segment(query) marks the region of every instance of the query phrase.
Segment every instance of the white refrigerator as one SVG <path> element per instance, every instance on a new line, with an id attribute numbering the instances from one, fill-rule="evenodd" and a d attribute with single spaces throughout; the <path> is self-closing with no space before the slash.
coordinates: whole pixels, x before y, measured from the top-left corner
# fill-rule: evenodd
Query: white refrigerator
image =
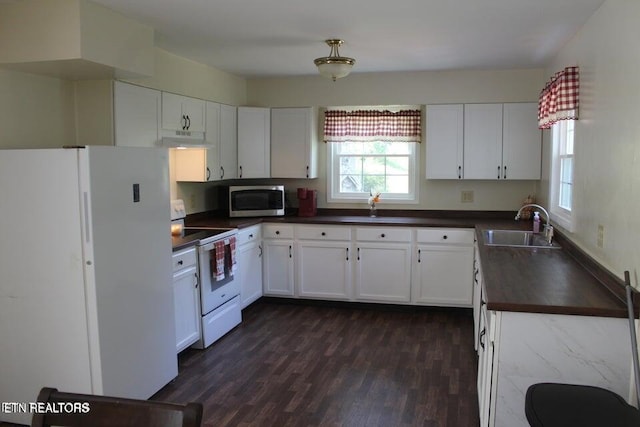
<path id="1" fill-rule="evenodd" d="M 65 391 L 147 399 L 177 375 L 171 258 L 168 149 L 93 146 L 85 148 L 59 149 L 0 150 L 0 402 L 33 402 L 44 385 Z M 4 406 L 0 420 L 30 424 L 31 414 L 17 413 Z"/>

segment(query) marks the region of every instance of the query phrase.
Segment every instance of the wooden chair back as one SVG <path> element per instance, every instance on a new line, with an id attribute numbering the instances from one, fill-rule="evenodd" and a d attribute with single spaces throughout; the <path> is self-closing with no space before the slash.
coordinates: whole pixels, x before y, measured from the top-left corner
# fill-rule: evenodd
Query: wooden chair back
<path id="1" fill-rule="evenodd" d="M 61 392 L 54 388 L 45 387 L 39 393 L 37 401 L 47 404 L 45 413 L 35 413 L 32 420 L 31 427 L 48 427 L 52 426 L 73 427 L 143 427 L 147 426 L 178 427 L 201 427 L 203 409 L 202 404 L 198 403 L 179 404 L 163 402 Z"/>

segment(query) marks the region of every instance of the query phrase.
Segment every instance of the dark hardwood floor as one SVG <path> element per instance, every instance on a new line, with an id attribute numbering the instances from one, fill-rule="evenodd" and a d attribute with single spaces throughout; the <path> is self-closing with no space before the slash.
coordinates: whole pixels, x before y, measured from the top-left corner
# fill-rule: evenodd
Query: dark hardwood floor
<path id="1" fill-rule="evenodd" d="M 280 303 L 271 301 L 260 301 L 244 310 L 242 324 L 206 350 L 187 350 L 179 356 L 179 376 L 151 399 L 181 402 L 198 401 L 204 404 L 203 425 L 209 426 L 479 426 L 476 384 L 477 359 L 473 347 L 473 319 L 470 311 L 421 308 L 400 310 L 387 307 L 375 308 L 351 305 L 340 307 Z"/>

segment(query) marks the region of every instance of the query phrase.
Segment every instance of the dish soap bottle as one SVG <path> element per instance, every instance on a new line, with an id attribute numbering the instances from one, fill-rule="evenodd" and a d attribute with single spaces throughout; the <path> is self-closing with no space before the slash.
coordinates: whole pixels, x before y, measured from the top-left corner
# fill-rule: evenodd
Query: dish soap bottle
<path id="1" fill-rule="evenodd" d="M 534 212 L 533 223 L 533 233 L 539 233 L 540 229 L 540 221 L 539 212 L 537 211 Z"/>

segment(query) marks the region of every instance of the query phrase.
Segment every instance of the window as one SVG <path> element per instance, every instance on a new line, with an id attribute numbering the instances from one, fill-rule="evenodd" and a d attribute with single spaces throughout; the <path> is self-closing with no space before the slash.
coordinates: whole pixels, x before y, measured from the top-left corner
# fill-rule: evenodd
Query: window
<path id="1" fill-rule="evenodd" d="M 570 231 L 573 231 L 572 211 L 573 207 L 573 198 L 574 168 L 575 164 L 574 157 L 574 138 L 575 120 L 563 120 L 553 124 L 552 131 L 552 143 L 553 151 L 550 190 L 551 203 L 550 203 L 552 219 L 560 225 Z"/>
<path id="2" fill-rule="evenodd" d="M 417 202 L 416 191 L 416 158 L 417 142 L 402 142 L 376 141 L 370 142 L 346 141 L 329 143 L 329 172 L 328 176 L 329 196 L 329 201 L 366 201 L 370 193 L 382 192 L 383 200 L 390 200 L 408 202 Z"/>
<path id="3" fill-rule="evenodd" d="M 367 109 L 330 109 L 325 112 L 324 137 L 328 147 L 328 176 L 327 181 L 329 202 L 365 202 L 370 194 L 381 193 L 383 200 L 388 200 L 417 203 L 417 193 L 416 189 L 417 175 L 418 144 L 421 137 L 421 112 L 419 108 L 395 107 L 375 107 Z"/>

